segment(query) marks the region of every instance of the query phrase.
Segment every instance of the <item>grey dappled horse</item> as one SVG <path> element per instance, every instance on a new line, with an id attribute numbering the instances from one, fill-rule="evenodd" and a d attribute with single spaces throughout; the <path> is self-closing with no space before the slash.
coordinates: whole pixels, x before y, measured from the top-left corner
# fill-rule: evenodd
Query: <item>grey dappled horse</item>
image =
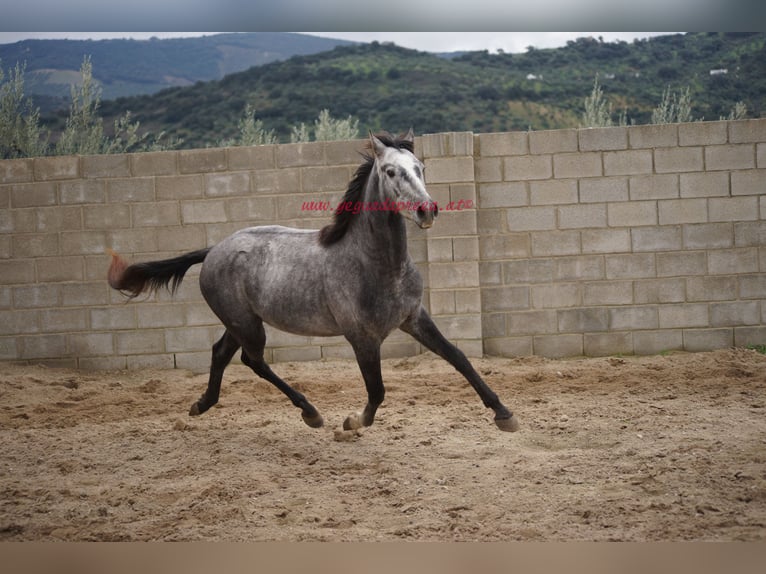
<path id="1" fill-rule="evenodd" d="M 307 399 L 276 375 L 264 360 L 265 334 L 263 322 L 285 331 L 306 336 L 343 336 L 351 343 L 366 386 L 369 399 L 363 411 L 346 417 L 343 428 L 349 430 L 371 425 L 385 392 L 381 374 L 380 344 L 397 327 L 452 364 L 474 388 L 486 407 L 493 409 L 497 426 L 504 431 L 517 431 L 517 420 L 476 372 L 463 353 L 441 334 L 422 304 L 423 282 L 408 253 L 404 214 L 422 228 L 430 228 L 439 211 L 424 187 L 424 165 L 413 155 L 414 135 L 411 130 L 404 136 L 370 135 L 371 155 L 365 155 L 334 215 L 333 222 L 317 232 L 272 225 L 242 229 L 214 246 L 166 260 L 128 265 L 114 253 L 109 271 L 109 284 L 132 297 L 165 286 L 174 291 L 191 265 L 204 262 L 198 282 L 205 300 L 227 329 L 214 346 L 207 390 L 192 406 L 189 415 L 200 415 L 218 402 L 223 372 L 238 349 L 242 348 L 242 362 L 283 392 L 302 412 L 303 421 L 311 427 L 323 426 L 323 418 Z M 408 204 L 402 210 L 365 208 L 365 206 L 390 206 L 401 202 Z"/>

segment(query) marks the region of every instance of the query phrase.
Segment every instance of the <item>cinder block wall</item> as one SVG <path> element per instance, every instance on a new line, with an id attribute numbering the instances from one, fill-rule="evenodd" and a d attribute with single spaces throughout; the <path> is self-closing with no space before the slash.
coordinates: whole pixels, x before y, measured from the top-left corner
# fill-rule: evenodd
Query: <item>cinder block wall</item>
<path id="1" fill-rule="evenodd" d="M 766 343 L 766 120 L 492 134 L 448 133 L 419 137 L 415 148 L 426 164 L 429 190 L 442 209 L 435 226 L 428 232 L 409 226 L 410 250 L 428 285 L 425 301 L 444 333 L 468 354 L 557 356 L 652 353 L 675 349 L 697 350 Z M 213 244 L 240 227 L 270 223 L 317 228 L 328 222 L 332 212 L 302 210 L 303 201 L 338 202 L 359 162 L 364 141 L 354 141 L 80 157 L 58 157 L 0 161 L 0 359 L 102 369 L 161 367 L 207 368 L 211 346 L 223 330 L 201 298 L 193 269 L 174 299 L 163 293 L 128 303 L 105 284 L 109 247 L 134 261 L 162 258 Z M 300 337 L 269 330 L 268 359 L 275 362 L 353 356 L 344 339 Z M 410 337 L 397 332 L 384 344 L 384 357 L 410 356 L 423 351 Z"/>

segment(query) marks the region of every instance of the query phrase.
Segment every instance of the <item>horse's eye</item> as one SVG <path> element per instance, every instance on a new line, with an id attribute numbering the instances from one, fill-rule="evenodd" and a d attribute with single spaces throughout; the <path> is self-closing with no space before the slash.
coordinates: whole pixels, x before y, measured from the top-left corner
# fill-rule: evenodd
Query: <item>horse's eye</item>
<path id="1" fill-rule="evenodd" d="M 387 173 L 388 177 L 392 178 L 396 175 L 396 171 L 394 169 L 390 168 L 386 170 L 386 175 Z"/>

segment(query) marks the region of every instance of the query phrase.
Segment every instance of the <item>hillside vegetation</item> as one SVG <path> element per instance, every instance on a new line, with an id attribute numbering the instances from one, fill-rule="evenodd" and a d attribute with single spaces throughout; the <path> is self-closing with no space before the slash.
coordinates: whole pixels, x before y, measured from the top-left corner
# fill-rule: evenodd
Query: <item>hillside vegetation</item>
<path id="1" fill-rule="evenodd" d="M 302 122 L 311 122 L 323 108 L 336 117 L 355 116 L 361 130 L 404 130 L 411 126 L 419 133 L 465 130 L 479 132 L 576 127 L 582 125 L 583 104 L 597 78 L 615 114 L 622 113 L 629 123 L 646 124 L 668 88 L 689 90 L 692 119 L 717 120 L 728 115 L 737 102 L 744 102 L 748 117 L 762 117 L 766 111 L 766 33 L 692 33 L 662 36 L 630 43 L 581 38 L 559 49 L 529 49 L 523 54 L 472 52 L 449 58 L 381 43 L 337 47 L 329 51 L 262 65 L 209 82 L 199 82 L 187 87 L 169 88 L 152 95 L 127 97 L 103 102 L 102 113 L 108 124 L 128 110 L 143 128 L 181 139 L 185 148 L 212 145 L 235 136 L 245 108 L 249 105 L 267 130 L 273 130 L 279 141 L 289 141 L 291 129 Z M 62 126 L 63 114 L 45 121 L 55 131 Z"/>

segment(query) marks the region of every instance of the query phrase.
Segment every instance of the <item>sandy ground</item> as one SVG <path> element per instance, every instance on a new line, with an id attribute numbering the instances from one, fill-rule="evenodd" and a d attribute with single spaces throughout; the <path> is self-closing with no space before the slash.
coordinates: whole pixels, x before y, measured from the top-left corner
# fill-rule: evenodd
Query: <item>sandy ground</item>
<path id="1" fill-rule="evenodd" d="M 766 540 L 766 355 L 742 349 L 666 356 L 559 360 L 535 358 L 475 360 L 476 367 L 521 421 L 519 433 L 501 433 L 471 388 L 448 364 L 430 355 L 384 362 L 387 397 L 374 426 L 358 433 L 338 431 L 346 415 L 362 407 L 366 398 L 356 363 L 339 360 L 275 365 L 274 370 L 307 395 L 324 416 L 326 427 L 314 431 L 303 424 L 299 412 L 277 391 L 239 364 L 227 369 L 220 405 L 199 418 L 187 417 L 188 408 L 206 387 L 206 377 L 178 370 L 100 373 L 0 364 L 0 540 L 301 540 L 324 541 L 429 540 L 631 540 Z"/>

